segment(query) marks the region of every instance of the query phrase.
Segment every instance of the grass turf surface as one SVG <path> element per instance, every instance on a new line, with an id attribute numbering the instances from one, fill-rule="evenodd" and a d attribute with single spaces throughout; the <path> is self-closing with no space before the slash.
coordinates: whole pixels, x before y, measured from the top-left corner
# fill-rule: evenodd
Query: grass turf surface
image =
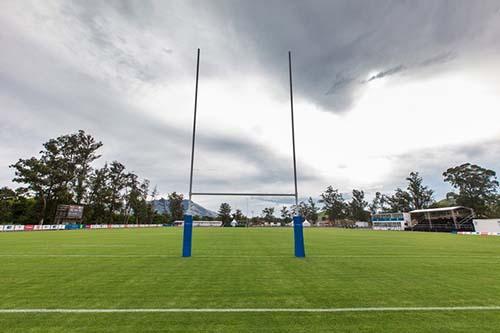
<path id="1" fill-rule="evenodd" d="M 182 230 L 175 228 L 9 233 L 0 233 L 0 309 L 58 308 L 62 309 L 153 308 L 323 308 L 469 306 L 500 306 L 500 238 L 428 233 L 414 233 L 327 229 L 305 229 L 307 259 L 293 258 L 292 229 L 194 228 L 193 258 L 180 258 Z M 341 332 L 497 332 L 500 325 L 500 310 L 481 311 L 337 313 L 177 313 L 33 314 L 0 314 L 0 332 L 154 332 L 158 331 L 207 332 L 237 331 L 242 332 L 266 331 L 271 332 L 299 331 L 304 332 L 332 331 Z"/>

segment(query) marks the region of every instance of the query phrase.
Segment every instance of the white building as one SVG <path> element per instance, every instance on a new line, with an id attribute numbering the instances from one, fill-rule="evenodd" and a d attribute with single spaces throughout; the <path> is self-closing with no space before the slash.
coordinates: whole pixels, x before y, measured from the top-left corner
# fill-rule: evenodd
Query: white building
<path id="1" fill-rule="evenodd" d="M 369 222 L 363 221 L 356 221 L 355 224 L 356 227 L 359 228 L 369 228 Z"/>
<path id="2" fill-rule="evenodd" d="M 221 227 L 222 225 L 222 221 L 193 221 L 193 227 Z M 184 226 L 184 222 L 183 220 L 179 220 L 174 222 L 174 226 Z"/>
<path id="3" fill-rule="evenodd" d="M 400 212 L 396 213 L 384 213 L 372 214 L 371 221 L 372 219 L 372 228 L 375 230 L 405 230 L 405 226 L 406 227 L 410 226 L 411 222 L 411 218 L 409 213 L 403 213 Z"/>
<path id="4" fill-rule="evenodd" d="M 496 233 L 500 234 L 500 219 L 473 219 L 473 222 L 474 228 L 476 232 L 485 233 Z"/>

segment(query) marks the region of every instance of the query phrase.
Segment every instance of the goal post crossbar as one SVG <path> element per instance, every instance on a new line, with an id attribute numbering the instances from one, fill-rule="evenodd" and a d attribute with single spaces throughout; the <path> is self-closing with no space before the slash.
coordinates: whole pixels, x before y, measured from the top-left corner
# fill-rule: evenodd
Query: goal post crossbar
<path id="1" fill-rule="evenodd" d="M 277 197 L 295 197 L 295 193 L 244 193 L 222 192 L 192 192 L 191 195 L 194 196 L 247 196 L 253 196 L 272 197 L 270 196 Z"/>

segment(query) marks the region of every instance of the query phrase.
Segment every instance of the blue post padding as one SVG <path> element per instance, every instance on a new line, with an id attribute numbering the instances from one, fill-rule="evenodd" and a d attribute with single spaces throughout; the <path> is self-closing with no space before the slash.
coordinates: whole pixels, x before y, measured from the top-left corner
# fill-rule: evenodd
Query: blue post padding
<path id="1" fill-rule="evenodd" d="M 182 256 L 185 257 L 191 257 L 192 239 L 193 217 L 190 215 L 184 215 L 183 237 L 183 243 Z"/>
<path id="2" fill-rule="evenodd" d="M 303 224 L 302 226 L 303 218 L 300 216 L 294 216 L 293 219 L 294 236 L 295 254 L 296 257 L 305 257 L 304 237 L 303 236 Z"/>

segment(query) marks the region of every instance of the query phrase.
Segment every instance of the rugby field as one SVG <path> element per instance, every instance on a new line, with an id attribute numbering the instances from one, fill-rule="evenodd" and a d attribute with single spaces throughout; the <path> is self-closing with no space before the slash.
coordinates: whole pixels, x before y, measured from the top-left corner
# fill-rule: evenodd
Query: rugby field
<path id="1" fill-rule="evenodd" d="M 306 259 L 293 258 L 292 230 L 287 228 L 248 229 L 240 228 L 194 228 L 193 233 L 193 258 L 180 258 L 182 228 L 159 228 L 155 229 L 101 230 L 7 233 L 0 233 L 0 332 L 315 332 L 498 332 L 500 325 L 500 237 L 463 236 L 448 234 L 326 229 L 305 229 Z"/>

